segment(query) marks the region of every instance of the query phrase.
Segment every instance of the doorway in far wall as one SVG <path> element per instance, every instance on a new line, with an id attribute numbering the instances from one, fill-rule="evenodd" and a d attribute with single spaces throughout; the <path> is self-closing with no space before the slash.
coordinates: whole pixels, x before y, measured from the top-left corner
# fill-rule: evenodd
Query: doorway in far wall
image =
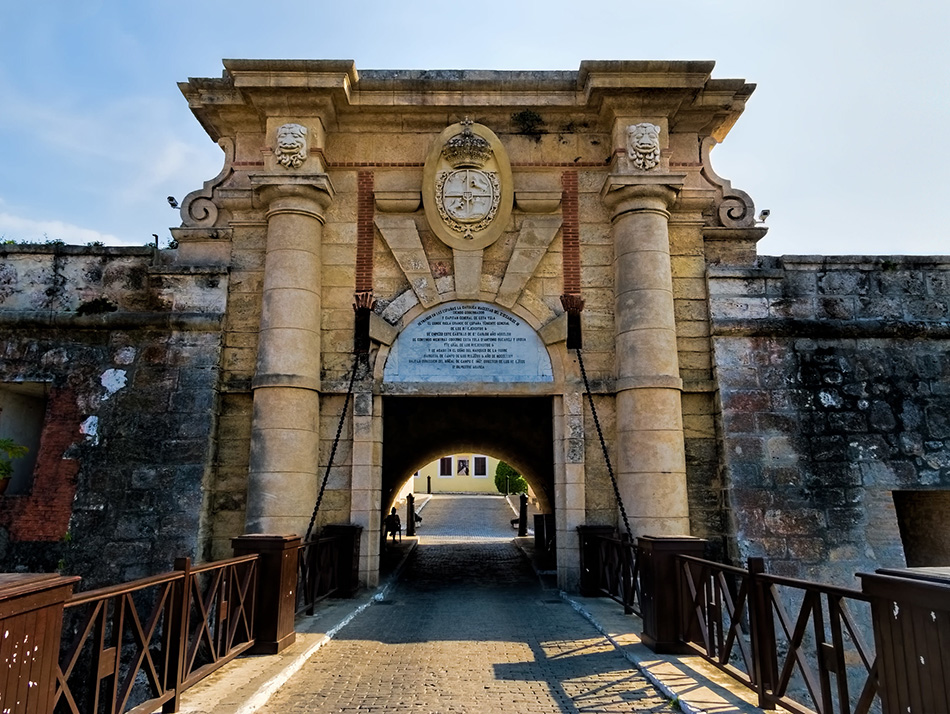
<path id="1" fill-rule="evenodd" d="M 901 538 L 905 553 L 907 567 L 950 567 L 950 490 L 907 490 L 893 492 Z"/>

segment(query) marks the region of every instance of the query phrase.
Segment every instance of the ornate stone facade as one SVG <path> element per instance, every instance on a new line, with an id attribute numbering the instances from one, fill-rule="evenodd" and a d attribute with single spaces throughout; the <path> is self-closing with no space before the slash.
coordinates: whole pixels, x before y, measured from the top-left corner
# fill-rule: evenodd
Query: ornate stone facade
<path id="1" fill-rule="evenodd" d="M 859 567 L 902 565 L 901 507 L 922 514 L 919 498 L 894 497 L 892 492 L 950 488 L 950 444 L 941 414 L 950 413 L 946 351 L 950 262 L 770 262 L 755 255 L 762 235 L 750 197 L 714 172 L 709 155 L 735 123 L 754 87 L 741 80 L 715 80 L 711 62 L 583 62 L 578 72 L 358 71 L 351 62 L 226 60 L 224 77 L 180 84 L 191 109 L 223 151 L 223 170 L 183 200 L 176 249 L 133 256 L 89 249 L 31 263 L 22 250 L 0 270 L 0 316 L 10 328 L 1 379 L 68 384 L 74 390 L 68 419 L 75 421 L 76 499 L 68 520 L 77 562 L 94 571 L 92 552 L 125 541 L 153 568 L 177 555 L 157 530 L 176 512 L 174 543 L 202 558 L 228 554 L 230 538 L 245 531 L 304 533 L 325 472 L 329 475 L 317 525 L 352 522 L 363 526 L 361 577 L 371 585 L 377 578 L 381 519 L 400 486 L 421 466 L 444 454 L 470 450 L 506 460 L 525 474 L 556 523 L 558 574 L 563 588 L 578 584 L 577 526 L 622 524 L 579 368 L 577 342 L 633 534 L 703 536 L 720 556 L 763 554 L 791 574 L 817 573 L 844 581 Z M 31 535 L 6 526 L 0 496 L 0 523 L 19 543 L 0 541 L 12 562 L 27 562 Z M 122 368 L 130 372 L 126 386 L 104 402 L 95 375 Z M 137 453 L 100 448 L 129 443 L 125 423 L 143 440 L 142 414 L 160 426 Z M 66 365 L 81 343 L 99 369 L 71 379 Z M 354 392 L 332 468 L 326 465 L 351 380 Z M 77 306 L 97 298 L 116 307 L 112 316 L 76 316 Z M 165 481 L 175 484 L 175 505 L 156 495 Z M 116 496 L 122 482 L 140 491 L 135 501 Z M 94 415 L 98 447 L 82 427 Z M 155 521 L 133 502 L 158 504 Z M 831 526 L 843 532 L 836 546 L 822 533 Z M 894 379 L 871 377 L 880 366 Z"/>

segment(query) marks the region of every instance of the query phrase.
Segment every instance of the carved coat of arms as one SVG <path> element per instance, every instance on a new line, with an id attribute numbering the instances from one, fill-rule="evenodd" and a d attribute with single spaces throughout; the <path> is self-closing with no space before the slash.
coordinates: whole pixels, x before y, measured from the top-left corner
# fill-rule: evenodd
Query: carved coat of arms
<path id="1" fill-rule="evenodd" d="M 511 210 L 512 195 L 510 179 L 510 167 L 501 144 L 491 130 L 467 120 L 446 129 L 426 161 L 424 201 L 430 224 L 443 241 L 455 248 L 471 250 L 485 247 L 497 238 Z"/>

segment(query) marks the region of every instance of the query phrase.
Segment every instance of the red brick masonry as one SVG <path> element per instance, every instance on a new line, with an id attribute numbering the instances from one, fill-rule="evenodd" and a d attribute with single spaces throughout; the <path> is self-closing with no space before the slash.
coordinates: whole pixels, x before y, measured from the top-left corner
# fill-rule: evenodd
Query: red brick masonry
<path id="1" fill-rule="evenodd" d="M 357 248 L 356 281 L 355 289 L 356 293 L 365 292 L 371 292 L 373 288 L 373 247 L 375 234 L 374 221 L 374 173 L 370 171 L 358 171 L 358 187 Z"/>
<path id="2" fill-rule="evenodd" d="M 580 258 L 579 235 L 578 200 L 578 175 L 576 171 L 566 171 L 561 174 L 562 196 L 563 290 L 564 294 L 573 295 L 580 295 Z"/>
<path id="3" fill-rule="evenodd" d="M 0 496 L 0 525 L 9 531 L 12 539 L 18 541 L 58 541 L 64 537 L 68 529 L 77 483 L 76 478 L 79 468 L 78 460 L 64 456 L 70 446 L 79 441 L 81 416 L 75 394 L 70 389 L 53 389 L 50 393 L 34 471 L 33 485 L 29 494 Z"/>

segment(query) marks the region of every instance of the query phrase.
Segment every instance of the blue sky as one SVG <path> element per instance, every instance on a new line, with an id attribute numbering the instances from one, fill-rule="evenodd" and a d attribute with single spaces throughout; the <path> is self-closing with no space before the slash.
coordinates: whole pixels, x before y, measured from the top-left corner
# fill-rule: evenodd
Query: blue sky
<path id="1" fill-rule="evenodd" d="M 156 232 L 165 242 L 180 217 L 164 202 L 167 195 L 182 197 L 219 172 L 223 156 L 194 119 L 176 85 L 189 77 L 220 76 L 222 57 L 355 59 L 358 69 L 576 69 L 583 59 L 713 59 L 716 78 L 740 77 L 759 85 L 743 116 L 713 155 L 715 171 L 752 196 L 758 209 L 770 208 L 769 235 L 758 245 L 765 254 L 949 254 L 950 235 L 942 208 L 950 194 L 950 2 L 910 0 L 899 5 L 872 0 L 772 1 L 680 0 L 676 3 L 595 0 L 528 3 L 517 0 L 388 2 L 365 0 L 280 3 L 213 0 L 181 2 L 97 0 L 0 0 L 0 236 L 16 239 L 142 245 Z"/>

